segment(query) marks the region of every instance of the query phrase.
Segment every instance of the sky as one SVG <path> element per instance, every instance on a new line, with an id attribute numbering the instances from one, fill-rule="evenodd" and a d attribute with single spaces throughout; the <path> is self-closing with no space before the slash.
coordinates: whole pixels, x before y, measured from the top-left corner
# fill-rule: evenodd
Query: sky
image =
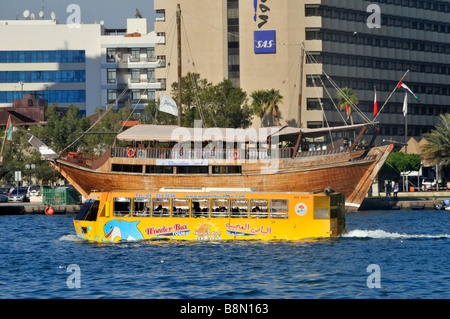
<path id="1" fill-rule="evenodd" d="M 153 6 L 153 0 L 0 0 L 0 20 L 15 20 L 17 14 L 19 19 L 23 19 L 23 11 L 28 10 L 35 15 L 36 19 L 39 19 L 39 12 L 42 11 L 42 4 L 44 1 L 44 18 L 50 20 L 51 12 L 55 12 L 58 23 L 65 24 L 72 11 L 67 12 L 68 6 L 72 4 L 76 4 L 80 7 L 81 19 L 81 23 L 90 24 L 97 22 L 104 21 L 107 28 L 126 28 L 126 19 L 135 17 L 137 8 L 140 12 L 143 18 L 147 18 L 149 23 L 149 31 L 153 31 L 153 25 L 156 15 Z"/>

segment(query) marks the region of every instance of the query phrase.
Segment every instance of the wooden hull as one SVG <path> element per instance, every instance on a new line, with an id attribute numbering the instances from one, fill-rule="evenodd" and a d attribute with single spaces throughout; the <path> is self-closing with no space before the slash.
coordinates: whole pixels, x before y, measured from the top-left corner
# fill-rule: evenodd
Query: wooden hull
<path id="1" fill-rule="evenodd" d="M 373 181 L 392 150 L 393 145 L 372 148 L 367 154 L 363 152 L 323 156 L 315 156 L 308 158 L 282 159 L 278 160 L 276 168 L 272 172 L 264 170 L 265 166 L 273 163 L 261 161 L 257 163 L 243 163 L 243 174 L 214 175 L 210 174 L 169 174 L 156 174 L 128 173 L 105 171 L 105 168 L 96 170 L 82 167 L 75 164 L 60 160 L 53 164 L 72 185 L 86 198 L 92 190 L 112 191 L 117 190 L 138 190 L 157 191 L 163 187 L 252 187 L 261 192 L 306 192 L 321 191 L 330 186 L 334 191 L 345 194 L 347 211 L 357 211 L 365 197 Z M 120 159 L 111 159 L 103 167 L 111 167 L 111 161 Z"/>

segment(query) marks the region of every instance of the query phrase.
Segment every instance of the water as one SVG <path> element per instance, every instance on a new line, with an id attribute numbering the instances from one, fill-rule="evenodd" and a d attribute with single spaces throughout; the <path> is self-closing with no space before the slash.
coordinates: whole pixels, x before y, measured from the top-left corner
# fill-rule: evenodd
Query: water
<path id="1" fill-rule="evenodd" d="M 84 298 L 213 299 L 279 299 L 318 298 L 331 299 L 352 298 L 379 299 L 402 298 L 450 298 L 450 276 L 448 268 L 450 247 L 449 212 L 441 211 L 394 211 L 351 214 L 347 215 L 347 234 L 342 238 L 299 242 L 241 242 L 235 241 L 212 243 L 180 242 L 130 242 L 111 244 L 96 244 L 78 240 L 74 234 L 72 216 L 48 216 L 42 215 L 0 216 L 0 299 L 43 298 Z M 368 283 L 375 283 L 374 274 L 379 275 L 380 288 L 368 288 Z M 77 273 L 72 270 L 73 264 L 78 265 L 81 275 L 78 282 L 74 278 Z M 378 265 L 379 273 L 367 272 L 370 265 Z M 68 284 L 78 283 L 80 288 L 69 288 Z"/>

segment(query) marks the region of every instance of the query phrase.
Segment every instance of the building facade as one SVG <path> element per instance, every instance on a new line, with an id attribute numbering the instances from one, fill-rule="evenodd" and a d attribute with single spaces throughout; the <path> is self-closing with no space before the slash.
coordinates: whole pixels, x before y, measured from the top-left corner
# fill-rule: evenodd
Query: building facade
<path id="1" fill-rule="evenodd" d="M 154 0 L 155 10 L 161 15 L 155 24 L 155 31 L 165 37 L 164 45 L 157 46 L 155 53 L 166 60 L 166 68 L 156 70 L 157 78 L 166 78 L 168 89 L 177 79 L 177 66 L 175 19 L 177 4 L 181 4 L 182 18 L 182 60 L 183 76 L 188 72 L 196 72 L 215 84 L 228 77 L 250 95 L 254 90 L 269 89 L 279 89 L 284 101 L 280 105 L 280 123 L 311 128 L 348 123 L 347 114 L 337 108 L 337 93 L 325 73 L 341 88 L 349 87 L 359 100 L 358 107 L 363 115 L 353 114 L 355 124 L 373 120 L 374 95 L 376 90 L 379 109 L 383 105 L 404 74 L 409 70 L 404 81 L 419 98 L 419 102 L 409 99 L 407 137 L 419 137 L 432 129 L 438 120 L 438 115 L 450 111 L 450 1 L 388 0 L 377 1 L 281 0 L 259 0 L 249 1 L 227 0 Z M 380 139 L 404 140 L 403 92 L 399 89 L 391 98 L 377 119 L 381 125 Z M 261 125 L 256 117 L 253 122 L 254 127 Z M 303 57 L 301 48 L 304 44 L 306 52 Z"/>
<path id="2" fill-rule="evenodd" d="M 48 100 L 48 104 L 58 103 L 58 107 L 65 108 L 72 104 L 80 108 L 81 114 L 93 115 L 96 108 L 115 103 L 119 107 L 124 106 L 127 102 L 132 105 L 138 103 L 140 108 L 155 97 L 155 92 L 161 88 L 161 83 L 155 78 L 155 68 L 159 67 L 154 52 L 155 44 L 159 41 L 154 32 L 148 32 L 147 19 L 138 18 L 127 20 L 127 29 L 108 29 L 102 24 L 82 24 L 75 26 L 59 24 L 54 20 L 22 20 L 0 21 L 0 103 L 0 107 L 12 107 L 14 100 L 22 99 L 25 94 L 34 94 L 43 100 Z"/>
<path id="3" fill-rule="evenodd" d="M 156 78 L 155 69 L 164 65 L 164 61 L 158 60 L 155 53 L 155 46 L 164 40 L 162 37 L 158 37 L 155 32 L 148 32 L 147 19 L 137 18 L 139 19 L 127 19 L 127 30 L 106 30 L 101 38 L 101 42 L 102 68 L 101 72 L 102 80 L 102 101 L 106 101 L 107 104 L 114 104 L 118 107 L 123 107 L 127 102 L 136 107 L 141 110 L 150 100 L 155 100 L 156 91 L 160 90 L 166 84 L 160 79 Z"/>

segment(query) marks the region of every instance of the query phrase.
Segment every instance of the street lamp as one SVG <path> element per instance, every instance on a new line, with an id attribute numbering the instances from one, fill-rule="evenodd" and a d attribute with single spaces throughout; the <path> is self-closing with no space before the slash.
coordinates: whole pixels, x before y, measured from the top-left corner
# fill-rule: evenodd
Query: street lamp
<path id="1" fill-rule="evenodd" d="M 29 164 L 25 165 L 26 170 L 30 171 L 29 172 L 29 186 L 31 186 L 31 171 L 35 169 L 35 164 Z"/>

